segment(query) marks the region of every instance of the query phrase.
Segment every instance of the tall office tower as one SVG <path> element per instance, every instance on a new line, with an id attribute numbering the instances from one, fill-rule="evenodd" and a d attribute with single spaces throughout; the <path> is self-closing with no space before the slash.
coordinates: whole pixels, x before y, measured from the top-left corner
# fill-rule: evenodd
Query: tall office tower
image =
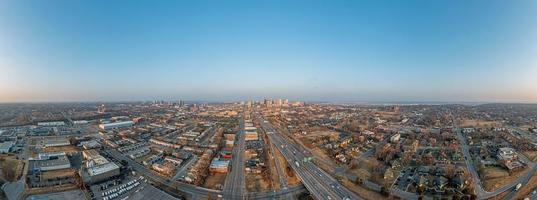
<path id="1" fill-rule="evenodd" d="M 267 102 L 266 106 L 269 108 L 271 108 L 273 103 L 272 99 L 268 99 L 270 100 L 267 100 Z"/>
<path id="2" fill-rule="evenodd" d="M 106 108 L 104 104 L 101 105 L 97 107 L 97 112 L 100 113 L 105 113 L 106 112 Z"/>
<path id="3" fill-rule="evenodd" d="M 185 105 L 184 101 L 182 100 L 179 101 L 179 106 L 182 107 Z"/>
<path id="4" fill-rule="evenodd" d="M 252 100 L 249 100 L 247 103 L 247 107 L 250 108 L 254 105 L 253 104 Z"/>
<path id="5" fill-rule="evenodd" d="M 283 102 L 283 106 L 288 106 L 289 104 L 289 103 L 288 99 L 284 99 Z"/>
<path id="6" fill-rule="evenodd" d="M 276 100 L 275 104 L 277 104 L 274 106 L 278 107 L 281 107 L 282 105 L 282 99 L 276 99 L 275 102 Z"/>

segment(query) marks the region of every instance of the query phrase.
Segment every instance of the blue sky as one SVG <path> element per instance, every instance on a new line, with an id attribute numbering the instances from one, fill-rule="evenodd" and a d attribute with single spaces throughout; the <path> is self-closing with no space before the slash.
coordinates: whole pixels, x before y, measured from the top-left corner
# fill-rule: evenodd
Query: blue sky
<path id="1" fill-rule="evenodd" d="M 500 102 L 537 102 L 537 1 L 347 1 L 103 1 L 37 1 L 23 1 L 7 0 L 0 2 L 0 102 L 35 101 L 93 101 L 171 99 L 208 100 L 237 100 L 268 97 L 301 100 L 336 101 L 475 101 Z"/>

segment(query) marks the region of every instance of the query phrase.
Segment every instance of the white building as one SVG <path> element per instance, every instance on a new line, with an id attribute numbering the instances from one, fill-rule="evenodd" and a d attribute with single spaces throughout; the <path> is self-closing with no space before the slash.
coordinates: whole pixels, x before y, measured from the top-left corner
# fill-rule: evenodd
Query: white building
<path id="1" fill-rule="evenodd" d="M 70 141 L 66 138 L 47 138 L 45 141 L 45 147 L 53 147 L 66 146 L 70 145 Z"/>
<path id="2" fill-rule="evenodd" d="M 401 136 L 402 135 L 398 133 L 393 135 L 390 137 L 390 142 L 395 143 L 399 141 Z"/>
<path id="3" fill-rule="evenodd" d="M 65 122 L 61 121 L 56 121 L 54 122 L 38 122 L 38 124 L 36 125 L 41 126 L 64 126 L 66 125 Z"/>
<path id="4" fill-rule="evenodd" d="M 119 122 L 111 123 L 101 124 L 99 125 L 100 129 L 105 130 L 105 131 L 118 128 L 122 128 L 129 127 L 135 124 L 134 123 L 133 121 L 122 121 L 124 122 Z"/>

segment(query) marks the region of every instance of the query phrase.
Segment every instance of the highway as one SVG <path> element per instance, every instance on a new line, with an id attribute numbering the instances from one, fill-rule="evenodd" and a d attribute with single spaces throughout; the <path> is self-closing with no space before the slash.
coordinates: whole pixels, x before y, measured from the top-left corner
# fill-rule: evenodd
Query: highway
<path id="1" fill-rule="evenodd" d="M 282 154 L 288 163 L 295 172 L 305 186 L 315 199 L 321 200 L 342 199 L 344 200 L 349 199 L 363 199 L 358 196 L 343 186 L 336 180 L 325 172 L 310 162 L 303 162 L 303 159 L 306 157 L 303 151 L 300 150 L 295 146 L 289 142 L 278 133 L 275 130 L 267 121 L 261 121 L 262 126 L 269 138 L 275 145 Z"/>
<path id="2" fill-rule="evenodd" d="M 190 195 L 191 199 L 204 198 L 212 197 L 213 198 L 217 197 L 223 194 L 223 192 L 219 190 L 214 190 L 180 182 L 176 181 L 169 181 L 162 177 L 156 174 L 152 171 L 139 163 L 127 157 L 116 150 L 112 149 L 107 149 L 103 152 L 105 152 L 112 157 L 119 161 L 123 160 L 127 161 L 128 165 L 132 167 L 132 169 L 143 175 L 152 181 L 158 184 L 163 185 L 175 191 L 172 193 L 182 193 Z M 240 193 L 242 197 L 250 199 L 267 199 L 284 198 L 290 195 L 295 195 L 305 191 L 306 188 L 302 185 L 298 185 L 286 189 L 282 189 L 274 191 L 270 191 L 253 193 Z M 242 178 L 244 179 L 244 175 Z"/>
<path id="3" fill-rule="evenodd" d="M 232 155 L 231 166 L 231 172 L 227 175 L 224 184 L 223 193 L 225 199 L 245 199 L 245 192 L 246 194 L 245 185 L 245 154 L 244 156 L 245 148 L 244 123 L 244 116 L 240 120 L 240 129 L 236 136 L 238 138 L 236 143 L 233 149 Z"/>

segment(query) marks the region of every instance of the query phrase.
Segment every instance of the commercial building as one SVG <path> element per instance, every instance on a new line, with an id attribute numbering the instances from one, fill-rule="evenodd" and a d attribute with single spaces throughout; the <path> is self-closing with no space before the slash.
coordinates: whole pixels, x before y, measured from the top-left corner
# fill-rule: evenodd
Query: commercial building
<path id="1" fill-rule="evenodd" d="M 246 141 L 259 140 L 258 133 L 255 131 L 246 131 L 245 134 L 245 139 Z"/>
<path id="2" fill-rule="evenodd" d="M 234 141 L 230 140 L 225 140 L 225 147 L 230 148 L 232 148 L 234 145 Z"/>
<path id="3" fill-rule="evenodd" d="M 227 173 L 228 171 L 230 161 L 228 160 L 219 160 L 218 158 L 214 158 L 216 159 L 213 159 L 210 165 L 209 170 L 210 172 L 217 173 Z"/>
<path id="4" fill-rule="evenodd" d="M 394 143 L 399 142 L 401 135 L 402 134 L 397 133 L 393 135 L 390 137 L 390 142 Z"/>
<path id="5" fill-rule="evenodd" d="M 134 125 L 134 122 L 132 121 L 124 121 L 120 122 L 110 123 L 100 124 L 99 127 L 100 129 L 105 131 L 114 129 L 130 127 L 130 126 Z"/>
<path id="6" fill-rule="evenodd" d="M 87 150 L 83 152 L 83 156 L 86 160 L 86 164 L 82 168 L 80 172 L 82 178 L 85 183 L 97 183 L 103 181 L 120 174 L 120 170 L 118 165 L 113 162 L 110 162 L 96 151 L 94 150 Z"/>
<path id="7" fill-rule="evenodd" d="M 517 155 L 514 149 L 510 148 L 499 148 L 498 153 L 498 159 L 503 160 L 510 161 L 515 160 L 517 159 Z"/>

